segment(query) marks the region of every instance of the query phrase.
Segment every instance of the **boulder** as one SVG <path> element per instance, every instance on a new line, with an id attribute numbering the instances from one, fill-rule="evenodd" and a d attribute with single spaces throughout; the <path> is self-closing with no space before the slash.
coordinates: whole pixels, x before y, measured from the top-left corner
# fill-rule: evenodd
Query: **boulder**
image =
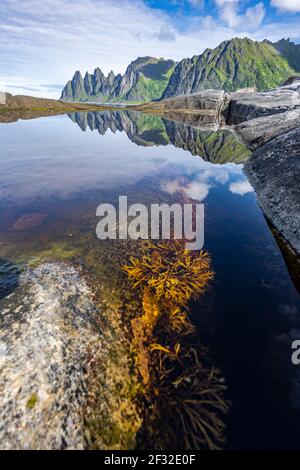
<path id="1" fill-rule="evenodd" d="M 294 110 L 249 120 L 235 126 L 235 130 L 241 138 L 244 143 L 252 150 L 256 149 L 274 138 L 300 126 L 300 108 Z"/>
<path id="2" fill-rule="evenodd" d="M 148 103 L 139 106 L 136 108 L 142 111 L 152 110 L 161 113 L 169 112 L 178 113 L 193 113 L 205 116 L 205 115 L 209 116 L 209 122 L 214 122 L 218 123 L 221 121 L 223 122 L 226 115 L 227 106 L 228 106 L 229 95 L 222 90 L 203 90 L 201 92 L 189 95 L 175 96 L 176 97 L 167 98 L 161 101 Z"/>
<path id="3" fill-rule="evenodd" d="M 300 98 L 299 89 L 297 83 L 281 87 L 274 90 L 262 93 L 230 93 L 230 108 L 227 117 L 226 123 L 229 125 L 235 125 L 249 120 L 294 110 L 300 107 Z"/>

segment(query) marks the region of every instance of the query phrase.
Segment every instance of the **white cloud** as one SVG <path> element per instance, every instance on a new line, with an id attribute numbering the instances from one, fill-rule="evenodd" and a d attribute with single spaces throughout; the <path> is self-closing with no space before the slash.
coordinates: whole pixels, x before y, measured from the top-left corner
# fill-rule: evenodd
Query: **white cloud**
<path id="1" fill-rule="evenodd" d="M 174 181 L 165 182 L 161 184 L 161 189 L 165 192 L 172 195 L 178 193 L 180 193 L 189 198 L 200 202 L 205 200 L 209 193 L 211 187 L 208 183 L 199 181 L 198 180 L 194 180 L 190 182 L 184 181 L 176 180 Z"/>
<path id="2" fill-rule="evenodd" d="M 239 14 L 240 6 L 240 0 L 214 0 L 219 9 L 219 13 L 221 20 L 228 24 L 229 27 L 237 29 L 245 28 L 246 30 L 250 31 L 259 27 L 264 19 L 266 11 L 263 2 L 257 3 L 256 5 L 247 8 L 244 14 Z"/>
<path id="3" fill-rule="evenodd" d="M 294 12 L 300 12 L 300 0 L 272 0 L 271 4 L 275 7 L 276 7 L 283 10 Z"/>
<path id="4" fill-rule="evenodd" d="M 234 0 L 218 0 L 217 3 L 220 8 L 220 18 L 225 21 L 228 25 L 229 27 L 234 28 L 238 28 L 240 24 L 241 20 L 240 16 L 238 15 L 236 10 L 238 3 L 238 1 Z"/>
<path id="5" fill-rule="evenodd" d="M 173 29 L 167 25 L 163 26 L 162 26 L 156 36 L 159 40 L 164 41 L 175 41 L 176 37 L 176 33 L 175 33 L 174 29 Z"/>
<path id="6" fill-rule="evenodd" d="M 239 173 L 241 172 L 241 166 L 232 164 L 224 165 L 215 165 L 202 161 L 202 167 L 199 171 L 199 163 L 196 167 L 192 165 L 190 169 L 190 175 L 188 168 L 185 166 L 185 176 L 180 179 L 177 179 L 169 181 L 164 181 L 161 185 L 161 189 L 171 195 L 179 193 L 191 199 L 201 202 L 205 200 L 209 194 L 210 190 L 216 185 L 216 183 L 224 185 L 230 178 L 230 174 Z M 197 161 L 201 163 L 201 160 Z"/>
<path id="7" fill-rule="evenodd" d="M 261 2 L 254 6 L 247 9 L 245 15 L 245 25 L 249 24 L 248 25 L 249 28 L 254 29 L 260 26 L 265 16 L 266 12 L 264 6 L 265 5 Z"/>
<path id="8" fill-rule="evenodd" d="M 192 199 L 201 202 L 205 200 L 209 193 L 209 191 L 211 187 L 209 184 L 197 181 L 193 181 L 184 188 L 183 190 L 186 195 Z"/>
<path id="9" fill-rule="evenodd" d="M 248 181 L 244 180 L 246 181 L 238 181 L 230 184 L 229 186 L 229 190 L 233 193 L 242 196 L 248 193 L 253 192 L 253 189 L 251 185 Z"/>

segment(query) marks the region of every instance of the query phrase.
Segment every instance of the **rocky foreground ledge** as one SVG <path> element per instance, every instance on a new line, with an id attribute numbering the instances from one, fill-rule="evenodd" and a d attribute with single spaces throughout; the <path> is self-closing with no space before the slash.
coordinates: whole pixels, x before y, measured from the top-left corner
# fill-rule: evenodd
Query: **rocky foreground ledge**
<path id="1" fill-rule="evenodd" d="M 118 315 L 113 311 L 110 316 L 99 309 L 94 302 L 92 293 L 78 269 L 64 263 L 46 263 L 33 270 L 28 270 L 20 276 L 17 288 L 1 301 L 0 350 L 0 393 L 1 397 L 0 412 L 0 449 L 37 449 L 132 448 L 139 421 L 134 403 L 126 395 L 126 383 L 130 381 L 128 360 L 125 347 L 121 339 L 124 333 L 118 324 Z"/>

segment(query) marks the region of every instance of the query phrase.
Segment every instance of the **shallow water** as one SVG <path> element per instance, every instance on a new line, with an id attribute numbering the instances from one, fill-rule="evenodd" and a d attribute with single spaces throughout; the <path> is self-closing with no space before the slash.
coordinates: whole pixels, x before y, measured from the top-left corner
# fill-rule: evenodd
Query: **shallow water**
<path id="1" fill-rule="evenodd" d="M 229 131 L 196 130 L 187 126 L 136 113 L 123 112 L 77 113 L 73 115 L 37 119 L 0 125 L 0 300 L 15 288 L 17 276 L 14 264 L 33 265 L 43 259 L 70 259 L 81 262 L 103 282 L 122 288 L 120 265 L 130 250 L 123 242 L 97 241 L 95 233 L 97 205 L 104 202 L 117 203 L 119 195 L 127 195 L 130 203 L 171 203 L 184 200 L 203 202 L 205 206 L 205 249 L 209 251 L 216 276 L 207 294 L 192 305 L 193 322 L 199 326 L 199 335 L 216 350 L 219 364 L 223 366 L 229 386 L 229 397 L 233 404 L 228 421 L 228 448 L 300 447 L 296 429 L 300 411 L 300 378 L 296 378 L 297 370 L 291 363 L 291 341 L 300 329 L 300 299 L 276 242 L 256 201 L 256 197 L 243 171 L 242 163 L 250 154 Z"/>

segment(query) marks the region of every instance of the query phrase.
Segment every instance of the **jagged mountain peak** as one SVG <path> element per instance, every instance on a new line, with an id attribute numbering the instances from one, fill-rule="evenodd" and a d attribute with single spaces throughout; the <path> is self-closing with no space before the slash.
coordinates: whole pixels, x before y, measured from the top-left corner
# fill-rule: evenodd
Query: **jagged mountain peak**
<path id="1" fill-rule="evenodd" d="M 267 41 L 270 44 L 283 56 L 285 57 L 289 64 L 295 71 L 299 73 L 300 71 L 300 44 L 296 44 L 290 40 L 290 38 L 284 39 L 286 38 L 283 38 L 275 43 L 271 43 Z"/>
<path id="2" fill-rule="evenodd" d="M 71 82 L 66 85 L 62 92 L 61 99 L 68 101 L 78 100 L 87 101 L 99 101 L 103 102 L 112 101 L 146 101 L 160 98 L 168 83 L 169 78 L 175 66 L 175 62 L 172 60 L 159 59 L 149 56 L 139 57 L 129 64 L 124 75 L 118 74 L 116 77 L 112 70 L 106 77 L 100 68 L 96 67 L 93 74 L 86 72 L 84 80 L 76 72 Z"/>
<path id="3" fill-rule="evenodd" d="M 124 75 L 115 75 L 111 71 L 106 78 L 99 66 L 95 69 L 94 74 L 86 74 L 84 80 L 78 70 L 73 78 L 64 88 L 61 98 L 68 101 L 76 100 L 105 102 L 110 101 L 131 101 L 135 102 L 156 100 L 177 95 L 195 93 L 203 89 L 211 88 L 232 91 L 241 88 L 255 87 L 259 92 L 278 86 L 291 76 L 299 74 L 300 68 L 300 45 L 295 44 L 288 39 L 282 39 L 275 43 L 265 40 L 261 42 L 244 37 L 236 37 L 224 41 L 214 49 L 206 49 L 202 54 L 187 58 L 177 63 L 170 59 L 157 58 L 149 56 L 139 57 L 130 63 Z"/>
<path id="4" fill-rule="evenodd" d="M 83 78 L 81 73 L 78 69 L 77 71 L 75 71 L 73 78 Z"/>

